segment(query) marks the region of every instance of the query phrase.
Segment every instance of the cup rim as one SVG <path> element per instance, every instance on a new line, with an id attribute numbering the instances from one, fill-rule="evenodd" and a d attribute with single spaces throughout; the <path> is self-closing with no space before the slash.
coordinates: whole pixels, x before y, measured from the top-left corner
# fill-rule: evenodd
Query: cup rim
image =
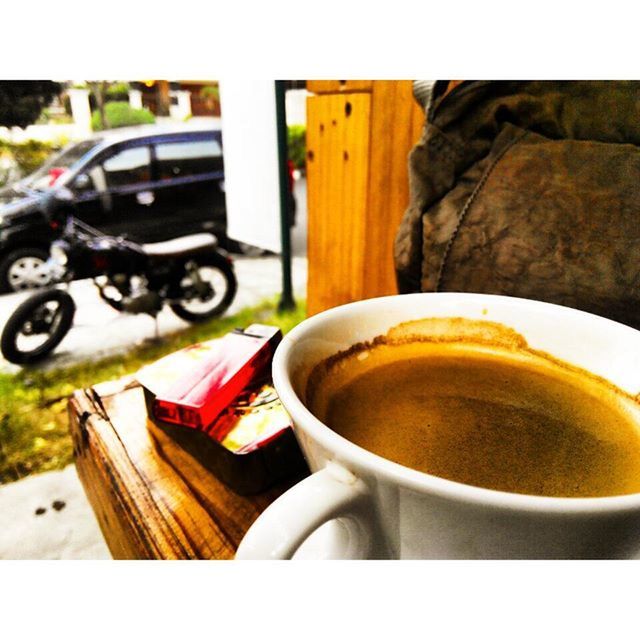
<path id="1" fill-rule="evenodd" d="M 284 336 L 274 355 L 273 364 L 273 378 L 274 386 L 285 408 L 290 414 L 294 423 L 294 430 L 299 429 L 306 433 L 322 447 L 337 454 L 336 461 L 357 475 L 360 468 L 373 470 L 376 476 L 412 490 L 459 502 L 504 509 L 553 514 L 575 514 L 623 512 L 640 509 L 640 492 L 626 495 L 599 497 L 555 497 L 513 493 L 469 485 L 406 467 L 367 450 L 339 435 L 312 414 L 296 393 L 288 376 L 288 366 L 292 351 L 298 341 L 320 325 L 341 315 L 345 309 L 364 308 L 378 304 L 382 300 L 400 298 L 404 300 L 414 297 L 460 297 L 468 300 L 485 301 L 508 298 L 509 302 L 515 305 L 552 307 L 558 313 L 589 317 L 614 324 L 637 335 L 638 331 L 621 323 L 573 308 L 535 300 L 490 294 L 446 292 L 406 294 L 373 298 L 350 303 L 329 309 L 304 320 Z"/>

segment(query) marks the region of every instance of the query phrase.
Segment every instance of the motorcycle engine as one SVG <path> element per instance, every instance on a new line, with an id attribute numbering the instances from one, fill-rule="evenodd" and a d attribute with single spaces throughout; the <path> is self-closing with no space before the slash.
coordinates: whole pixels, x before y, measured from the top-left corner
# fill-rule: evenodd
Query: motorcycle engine
<path id="1" fill-rule="evenodd" d="M 134 314 L 145 313 L 154 316 L 162 309 L 162 298 L 157 292 L 148 290 L 146 279 L 136 276 L 130 278 L 124 274 L 117 274 L 106 281 L 96 282 L 100 290 L 101 297 L 114 308 L 120 311 Z"/>
<path id="2" fill-rule="evenodd" d="M 125 297 L 122 301 L 124 311 L 132 314 L 145 313 L 152 315 L 156 315 L 161 310 L 162 304 L 162 298 L 155 292 L 151 291 L 147 291 L 130 297 Z"/>

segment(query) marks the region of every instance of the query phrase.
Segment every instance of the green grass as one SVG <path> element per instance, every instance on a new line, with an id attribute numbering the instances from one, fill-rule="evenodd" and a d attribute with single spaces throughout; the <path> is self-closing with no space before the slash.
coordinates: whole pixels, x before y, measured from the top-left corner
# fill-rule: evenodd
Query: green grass
<path id="1" fill-rule="evenodd" d="M 142 366 L 190 344 L 220 336 L 237 327 L 244 327 L 255 322 L 278 325 L 284 334 L 305 318 L 305 303 L 299 304 L 296 310 L 279 313 L 275 301 L 270 300 L 225 318 L 212 320 L 205 324 L 192 326 L 181 332 L 163 337 L 162 342 L 138 347 L 125 354 L 96 361 L 90 361 L 66 368 L 46 371 L 25 369 L 15 375 L 0 374 L 0 483 L 7 483 L 33 473 L 62 468 L 72 461 L 72 447 L 66 411 L 68 397 L 75 389 L 87 387 L 102 381 L 118 378 L 136 371 Z"/>

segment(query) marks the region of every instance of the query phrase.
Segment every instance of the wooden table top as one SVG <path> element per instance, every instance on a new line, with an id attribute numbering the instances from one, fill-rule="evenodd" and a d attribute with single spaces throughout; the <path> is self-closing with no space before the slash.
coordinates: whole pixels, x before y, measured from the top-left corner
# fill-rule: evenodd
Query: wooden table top
<path id="1" fill-rule="evenodd" d="M 125 559 L 231 559 L 245 533 L 257 517 L 271 502 L 300 478 L 294 478 L 259 495 L 247 497 L 237 495 L 148 420 L 143 390 L 133 378 L 129 377 L 74 392 L 69 404 L 69 418 L 78 472 L 113 557 Z"/>

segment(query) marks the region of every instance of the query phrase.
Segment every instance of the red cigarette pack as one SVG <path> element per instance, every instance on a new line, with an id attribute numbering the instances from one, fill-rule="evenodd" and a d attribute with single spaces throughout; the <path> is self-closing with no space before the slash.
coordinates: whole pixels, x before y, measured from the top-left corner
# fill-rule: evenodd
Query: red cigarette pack
<path id="1" fill-rule="evenodd" d="M 270 367 L 272 354 L 282 335 L 276 327 L 253 325 L 242 331 L 238 330 L 223 337 L 190 346 L 168 355 L 138 371 L 136 378 L 142 387 L 150 420 L 146 423 L 152 433 L 159 431 L 170 436 L 180 447 L 237 493 L 247 495 L 258 493 L 292 476 L 305 476 L 309 472 L 293 433 L 291 419 L 282 405 L 272 384 Z M 178 456 L 171 461 L 187 476 L 192 472 L 191 463 Z M 170 459 L 173 448 L 164 452 Z M 242 386 L 238 394 L 232 398 L 237 388 Z M 221 406 L 221 411 L 212 419 Z"/>
<path id="2" fill-rule="evenodd" d="M 205 430 L 230 404 L 247 385 L 251 381 L 262 375 L 270 366 L 274 351 L 282 336 L 281 331 L 276 327 L 254 324 L 244 329 L 238 329 L 217 340 L 206 359 L 196 365 L 187 375 L 183 375 L 168 388 L 157 395 L 152 404 L 152 414 L 158 420 L 199 430 Z"/>

